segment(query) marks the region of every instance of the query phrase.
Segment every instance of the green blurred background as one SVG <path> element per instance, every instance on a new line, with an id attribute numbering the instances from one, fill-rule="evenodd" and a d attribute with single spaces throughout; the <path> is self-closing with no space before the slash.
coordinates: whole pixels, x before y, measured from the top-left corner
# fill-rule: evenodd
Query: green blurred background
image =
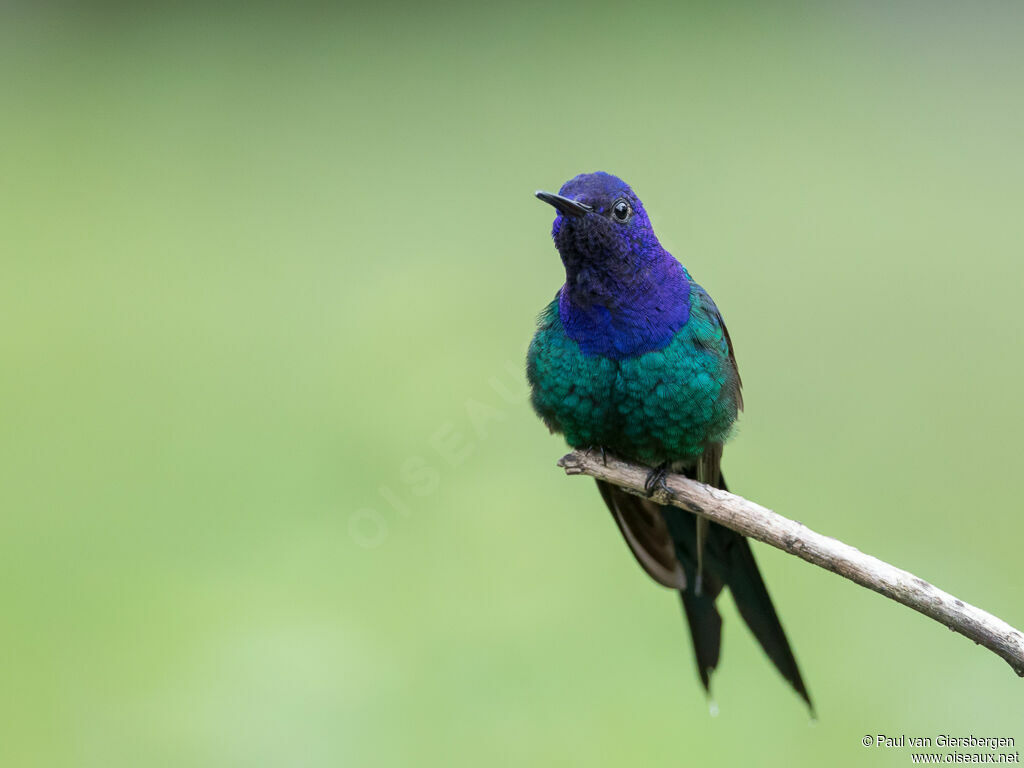
<path id="1" fill-rule="evenodd" d="M 503 7 L 374 3 L 359 8 L 7 4 L 0 30 L 2 280 L 0 284 L 0 611 L 0 762 L 5 766 L 909 765 L 911 749 L 864 749 L 863 734 L 1012 736 L 1024 743 L 1024 685 L 1000 659 L 925 618 L 794 558 L 758 545 L 757 554 L 820 710 L 815 726 L 724 601 L 724 658 L 715 682 L 721 715 L 708 716 L 676 597 L 652 585 L 635 565 L 589 480 L 567 478 L 554 466 L 564 447 L 529 412 L 521 366 L 536 316 L 563 279 L 548 233 L 553 212 L 531 194 L 599 168 L 624 176 L 644 199 L 663 242 L 716 297 L 736 342 L 748 408 L 724 462 L 734 490 L 910 570 L 1020 626 L 1024 354 L 1022 223 L 1024 200 L 1024 9 L 1018 4 L 705 5 L 525 2 Z"/>

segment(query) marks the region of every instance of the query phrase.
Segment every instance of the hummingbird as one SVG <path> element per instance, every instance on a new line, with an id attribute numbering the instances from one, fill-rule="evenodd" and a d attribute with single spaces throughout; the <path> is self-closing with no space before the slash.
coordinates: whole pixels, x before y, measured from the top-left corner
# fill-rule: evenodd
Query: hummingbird
<path id="1" fill-rule="evenodd" d="M 535 196 L 556 209 L 551 233 L 565 270 L 565 281 L 541 315 L 526 358 L 533 409 L 552 432 L 560 433 L 572 448 L 602 451 L 650 467 L 645 499 L 598 479 L 598 490 L 639 566 L 659 585 L 678 592 L 691 633 L 698 675 L 710 699 L 712 675 L 720 659 L 722 620 L 715 603 L 727 586 L 739 613 L 774 666 L 811 708 L 811 699 L 746 537 L 679 508 L 657 504 L 649 496 L 669 471 L 726 490 L 721 468 L 723 448 L 743 407 L 740 375 L 728 330 L 713 299 L 659 242 L 641 200 L 623 180 L 604 171 L 575 176 L 556 193 L 538 191 Z"/>

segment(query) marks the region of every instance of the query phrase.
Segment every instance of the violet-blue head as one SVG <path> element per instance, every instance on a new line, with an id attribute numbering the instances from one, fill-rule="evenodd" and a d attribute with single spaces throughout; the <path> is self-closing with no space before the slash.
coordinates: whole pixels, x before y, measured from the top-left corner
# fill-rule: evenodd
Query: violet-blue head
<path id="1" fill-rule="evenodd" d="M 663 348 L 688 318 L 690 282 L 688 273 L 660 244 L 643 205 L 630 186 L 616 176 L 603 172 L 577 175 L 562 186 L 558 194 L 537 191 L 536 196 L 558 210 L 551 233 L 566 270 L 566 282 L 559 294 L 559 311 L 568 335 L 579 343 L 585 352 L 619 358 Z"/>
<path id="2" fill-rule="evenodd" d="M 552 228 L 553 239 L 567 266 L 586 259 L 607 261 L 610 265 L 621 265 L 626 262 L 635 267 L 657 256 L 661 248 L 642 203 L 627 183 L 617 177 L 604 172 L 578 175 L 564 184 L 557 195 L 538 191 L 535 196 L 555 207 L 558 212 Z"/>

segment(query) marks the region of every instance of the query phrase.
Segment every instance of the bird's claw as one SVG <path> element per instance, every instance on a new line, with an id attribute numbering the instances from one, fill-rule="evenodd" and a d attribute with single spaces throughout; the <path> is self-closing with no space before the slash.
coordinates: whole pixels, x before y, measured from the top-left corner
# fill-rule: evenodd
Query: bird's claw
<path id="1" fill-rule="evenodd" d="M 651 469 L 645 481 L 644 488 L 649 499 L 659 488 L 669 494 L 670 492 L 666 480 L 668 473 L 668 462 L 664 462 Z"/>
<path id="2" fill-rule="evenodd" d="M 585 449 L 585 453 L 589 456 L 596 451 L 600 451 L 601 460 L 603 465 L 607 467 L 607 455 L 606 448 L 602 445 L 597 445 L 595 446 L 590 446 Z"/>

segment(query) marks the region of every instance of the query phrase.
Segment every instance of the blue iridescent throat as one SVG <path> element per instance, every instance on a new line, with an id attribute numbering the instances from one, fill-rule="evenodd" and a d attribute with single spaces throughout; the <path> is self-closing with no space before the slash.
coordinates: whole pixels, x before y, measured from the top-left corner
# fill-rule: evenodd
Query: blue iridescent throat
<path id="1" fill-rule="evenodd" d="M 578 301 L 570 288 L 576 276 L 570 273 L 558 296 L 558 314 L 567 336 L 578 343 L 582 352 L 589 356 L 602 356 L 617 360 L 659 350 L 669 345 L 689 319 L 691 284 L 683 267 L 666 253 L 667 259 L 649 272 L 643 286 L 622 287 L 614 301 Z"/>

